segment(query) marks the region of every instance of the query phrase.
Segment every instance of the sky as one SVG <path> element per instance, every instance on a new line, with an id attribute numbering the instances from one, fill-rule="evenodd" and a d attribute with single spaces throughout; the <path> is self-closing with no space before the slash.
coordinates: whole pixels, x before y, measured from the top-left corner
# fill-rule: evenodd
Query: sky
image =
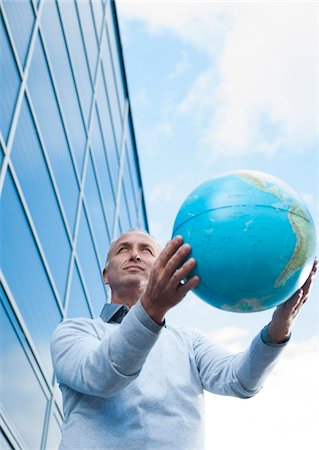
<path id="1" fill-rule="evenodd" d="M 151 234 L 164 245 L 170 239 L 175 218 L 181 204 L 193 189 L 206 180 L 229 170 L 252 169 L 267 172 L 283 180 L 297 191 L 309 208 L 318 229 L 319 205 L 318 166 L 318 2 L 280 2 L 146 1 L 142 2 L 117 0 L 117 6 L 127 78 L 149 222 Z M 234 446 L 248 450 L 270 448 L 315 449 L 319 394 L 315 382 L 319 377 L 319 302 L 319 285 L 317 277 L 311 296 L 296 321 L 292 341 L 259 395 L 249 401 L 206 395 L 206 448 L 228 449 Z M 167 320 L 174 325 L 184 324 L 201 329 L 215 341 L 235 352 L 243 350 L 264 325 L 270 321 L 273 311 L 249 314 L 238 314 L 221 311 L 208 305 L 190 293 L 185 300 L 168 314 Z"/>

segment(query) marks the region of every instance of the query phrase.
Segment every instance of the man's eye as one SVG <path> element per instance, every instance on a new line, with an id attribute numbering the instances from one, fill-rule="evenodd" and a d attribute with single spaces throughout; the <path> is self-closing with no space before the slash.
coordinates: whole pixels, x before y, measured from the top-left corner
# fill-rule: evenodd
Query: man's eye
<path id="1" fill-rule="evenodd" d="M 151 248 L 144 248 L 144 252 L 146 252 L 152 255 L 153 255 L 153 252 Z"/>
<path id="2" fill-rule="evenodd" d="M 127 247 L 120 247 L 118 251 L 118 253 L 121 253 L 127 250 Z"/>

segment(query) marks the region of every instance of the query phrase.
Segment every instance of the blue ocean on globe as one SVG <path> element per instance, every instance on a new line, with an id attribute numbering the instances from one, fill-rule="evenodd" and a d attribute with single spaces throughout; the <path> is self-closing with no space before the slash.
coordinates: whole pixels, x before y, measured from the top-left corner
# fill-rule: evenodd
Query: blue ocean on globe
<path id="1" fill-rule="evenodd" d="M 195 189 L 183 203 L 177 215 L 173 229 L 173 236 L 182 235 L 185 242 L 190 244 L 192 249 L 190 256 L 196 258 L 197 264 L 191 275 L 198 275 L 201 283 L 193 290 L 196 295 L 211 305 L 223 310 L 235 312 L 256 312 L 271 308 L 287 300 L 303 285 L 310 273 L 315 258 L 316 238 L 314 223 L 309 211 L 294 190 L 280 180 L 266 173 L 249 170 L 242 170 L 223 174 L 205 182 Z"/>

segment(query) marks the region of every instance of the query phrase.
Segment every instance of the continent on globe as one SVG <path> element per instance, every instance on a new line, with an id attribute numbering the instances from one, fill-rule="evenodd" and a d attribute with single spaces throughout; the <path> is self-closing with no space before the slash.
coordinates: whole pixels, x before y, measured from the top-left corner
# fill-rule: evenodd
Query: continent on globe
<path id="1" fill-rule="evenodd" d="M 314 223 L 308 209 L 293 189 L 280 180 L 266 173 L 248 170 L 241 170 L 223 174 L 205 182 L 196 188 L 183 203 L 177 215 L 173 229 L 173 236 L 180 234 L 192 248 L 191 256 L 196 259 L 197 264 L 190 276 L 197 274 L 200 278 L 200 284 L 194 289 L 194 293 L 208 303 L 223 310 L 237 312 L 251 312 L 260 311 L 273 307 L 286 300 L 303 285 L 310 272 L 315 258 L 316 238 Z"/>

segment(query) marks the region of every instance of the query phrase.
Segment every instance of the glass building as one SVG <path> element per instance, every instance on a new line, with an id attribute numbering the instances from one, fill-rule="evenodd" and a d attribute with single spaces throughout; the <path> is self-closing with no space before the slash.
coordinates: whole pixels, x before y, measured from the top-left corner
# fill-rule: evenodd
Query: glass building
<path id="1" fill-rule="evenodd" d="M 109 0 L 59 1 L 49 0 L 0 0 L 1 10 L 0 108 L 1 220 L 1 360 L 0 449 L 56 449 L 59 443 L 62 418 L 61 398 L 52 367 L 49 348 L 51 334 L 61 320 L 67 317 L 98 316 L 107 297 L 107 291 L 102 281 L 101 272 L 110 241 L 126 230 L 135 227 L 148 228 L 137 152 L 114 2 Z"/>

